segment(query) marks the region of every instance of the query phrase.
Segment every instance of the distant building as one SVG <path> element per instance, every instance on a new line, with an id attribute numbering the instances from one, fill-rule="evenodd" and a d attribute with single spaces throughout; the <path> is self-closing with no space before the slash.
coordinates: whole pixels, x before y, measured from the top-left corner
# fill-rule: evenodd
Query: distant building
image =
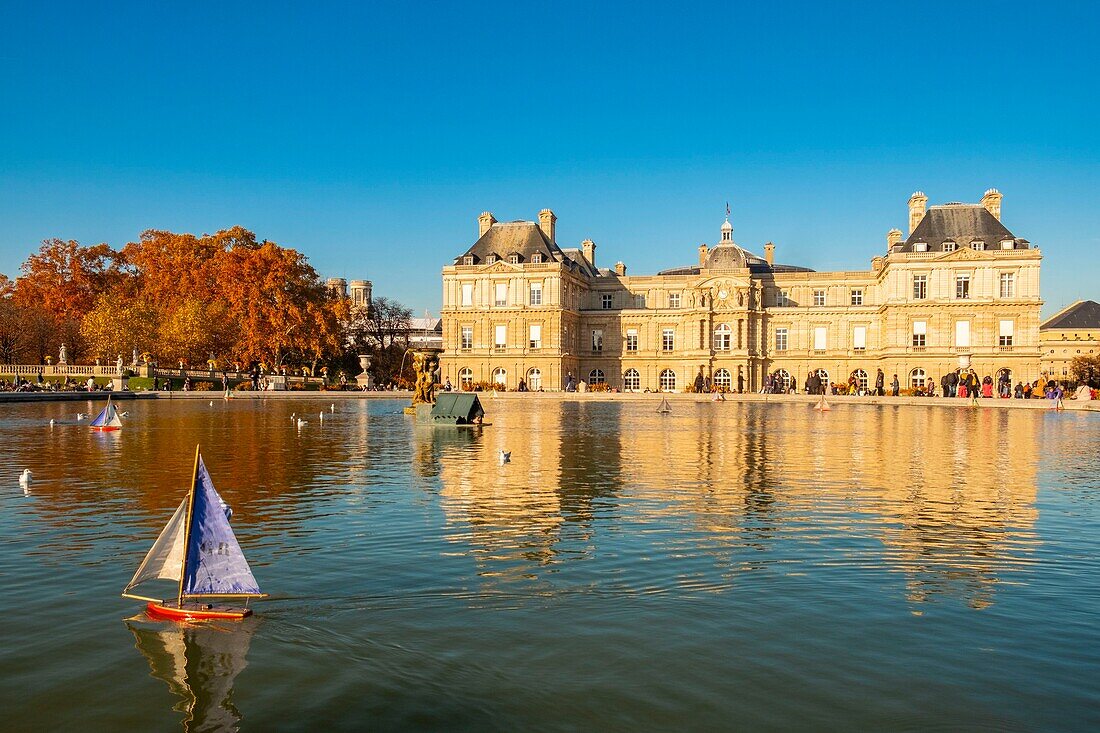
<path id="1" fill-rule="evenodd" d="M 1002 194 L 990 188 L 978 204 L 951 203 L 927 207 L 928 198 L 919 191 L 909 199 L 909 236 L 894 228 L 888 233 L 886 253 L 872 257 L 870 271 L 822 272 L 775 262 L 775 245 L 766 242 L 763 257 L 736 244 L 728 217 L 714 246 L 699 245 L 697 263 L 643 276 L 628 276 L 625 263 L 598 268 L 595 243 L 586 239 L 578 249 L 562 249 L 556 241 L 556 215 L 547 208 L 533 221 L 498 222 L 488 211 L 478 218 L 478 240 L 442 270 L 443 288 L 441 376 L 459 384 L 483 381 L 514 389 L 522 378 L 530 388 L 561 389 L 568 377 L 630 391 L 682 391 L 700 375 L 723 388 L 759 390 L 768 374 L 801 388 L 811 370 L 827 382 L 850 379 L 873 386 L 876 370 L 884 371 L 887 385 L 896 373 L 905 390 L 963 365 L 973 366 L 980 374 L 1032 380 L 1039 377 L 1040 252 L 1001 223 Z"/>
<path id="2" fill-rule="evenodd" d="M 1070 376 L 1070 362 L 1077 356 L 1100 356 L 1100 303 L 1089 300 L 1079 300 L 1055 314 L 1040 325 L 1040 339 L 1042 372 L 1056 379 Z"/>
<path id="3" fill-rule="evenodd" d="M 409 342 L 411 347 L 443 349 L 443 334 L 442 319 L 426 316 L 421 318 L 411 318 L 410 323 Z"/>

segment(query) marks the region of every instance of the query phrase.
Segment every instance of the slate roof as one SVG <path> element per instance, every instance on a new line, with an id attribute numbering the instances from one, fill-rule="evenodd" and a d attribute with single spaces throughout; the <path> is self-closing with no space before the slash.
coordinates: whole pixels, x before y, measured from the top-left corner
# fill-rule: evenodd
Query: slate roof
<path id="1" fill-rule="evenodd" d="M 1100 329 L 1100 303 L 1089 300 L 1083 300 L 1075 303 L 1050 318 L 1040 326 L 1040 330 L 1063 329 Z"/>
<path id="2" fill-rule="evenodd" d="M 464 257 L 473 255 L 475 264 L 485 264 L 489 255 L 495 254 L 499 260 L 507 261 L 511 254 L 518 254 L 522 263 L 530 262 L 533 254 L 537 252 L 541 253 L 545 261 L 563 261 L 565 257 L 560 249 L 549 241 L 537 224 L 525 221 L 497 222 L 462 255 L 455 259 L 455 264 L 461 264 Z"/>
<path id="3" fill-rule="evenodd" d="M 983 241 L 987 249 L 1000 249 L 1000 242 L 1009 238 L 1016 242 L 1015 248 L 1027 248 L 1027 242 L 1018 239 L 995 217 L 984 206 L 978 205 L 952 203 L 930 207 L 915 229 L 902 244 L 900 252 L 914 252 L 913 245 L 918 242 L 927 243 L 929 252 L 941 252 L 945 241 L 954 241 L 958 247 L 968 246 L 974 241 Z"/>
<path id="4" fill-rule="evenodd" d="M 704 266 L 687 266 L 668 269 L 660 271 L 657 275 L 698 275 L 702 269 L 718 270 L 747 268 L 754 274 L 780 273 L 791 272 L 814 272 L 811 269 L 792 265 L 779 264 L 769 265 L 764 258 L 750 252 L 731 242 L 722 242 L 715 246 L 709 251 Z"/>

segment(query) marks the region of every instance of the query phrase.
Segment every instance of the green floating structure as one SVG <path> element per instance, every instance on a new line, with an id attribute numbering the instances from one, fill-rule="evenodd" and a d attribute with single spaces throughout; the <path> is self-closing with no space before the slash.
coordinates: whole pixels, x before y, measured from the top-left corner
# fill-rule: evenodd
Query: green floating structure
<path id="1" fill-rule="evenodd" d="M 433 424 L 442 425 L 467 425 L 480 424 L 484 417 L 484 411 L 477 394 L 444 392 L 436 394 L 436 401 L 431 410 L 429 419 Z"/>

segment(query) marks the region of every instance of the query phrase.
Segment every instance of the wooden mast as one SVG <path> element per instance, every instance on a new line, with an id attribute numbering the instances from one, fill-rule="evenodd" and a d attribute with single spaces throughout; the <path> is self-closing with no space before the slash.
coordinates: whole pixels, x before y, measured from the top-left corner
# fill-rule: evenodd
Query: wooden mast
<path id="1" fill-rule="evenodd" d="M 192 478 L 189 492 L 187 513 L 185 521 L 184 548 L 184 552 L 181 564 L 181 570 L 178 595 L 177 601 L 178 607 L 182 607 L 183 590 L 187 571 L 187 560 L 189 553 L 189 548 L 195 491 L 195 486 L 197 479 L 197 473 L 200 454 L 200 447 L 197 443 Z"/>

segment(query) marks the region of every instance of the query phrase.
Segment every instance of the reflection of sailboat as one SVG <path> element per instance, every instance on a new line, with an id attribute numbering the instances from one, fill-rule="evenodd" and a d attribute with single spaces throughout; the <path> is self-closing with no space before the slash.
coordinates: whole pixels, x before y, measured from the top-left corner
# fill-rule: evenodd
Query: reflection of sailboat
<path id="1" fill-rule="evenodd" d="M 152 676 L 167 683 L 172 693 L 181 699 L 173 708 L 184 714 L 183 731 L 238 730 L 242 716 L 232 701 L 233 686 L 236 676 L 248 665 L 246 660 L 255 624 L 247 623 L 226 628 L 208 624 L 151 624 L 130 620 L 125 623 L 135 637 L 137 648 L 149 663 Z"/>
<path id="2" fill-rule="evenodd" d="M 827 401 L 824 394 L 822 394 L 818 402 L 814 405 L 813 409 L 821 411 L 830 411 L 831 407 Z"/>
<path id="3" fill-rule="evenodd" d="M 657 410 L 658 413 L 670 413 L 672 410 L 671 406 L 667 399 L 668 398 L 662 398 L 662 401 L 659 406 Z"/>
<path id="4" fill-rule="evenodd" d="M 122 427 L 122 423 L 118 413 L 117 409 L 113 404 L 110 396 L 109 396 L 107 405 L 90 424 L 91 429 L 102 431 L 109 431 L 118 430 Z"/>
<path id="5" fill-rule="evenodd" d="M 240 619 L 252 614 L 249 608 L 235 608 L 202 602 L 195 599 L 226 598 L 264 598 L 228 522 L 232 512 L 217 493 L 196 446 L 195 466 L 189 492 L 155 542 L 122 594 L 126 597 L 149 601 L 147 612 L 154 616 L 179 619 Z M 178 592 L 175 600 L 165 601 L 129 593 L 136 585 L 155 579 L 178 580 Z"/>

